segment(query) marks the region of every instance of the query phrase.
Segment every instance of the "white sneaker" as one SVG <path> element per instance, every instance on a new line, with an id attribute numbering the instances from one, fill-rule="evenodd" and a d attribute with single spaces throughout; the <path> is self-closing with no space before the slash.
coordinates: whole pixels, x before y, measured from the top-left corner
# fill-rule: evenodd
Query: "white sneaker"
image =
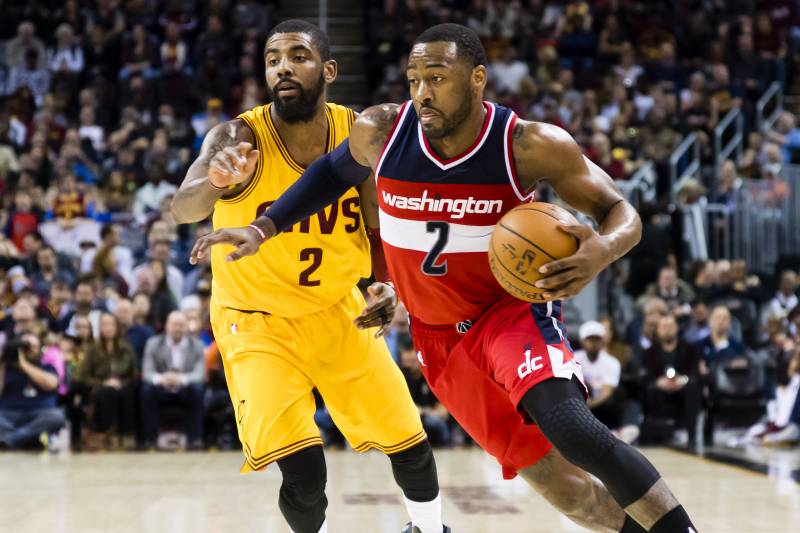
<path id="1" fill-rule="evenodd" d="M 788 444 L 800 441 L 800 426 L 794 423 L 790 423 L 779 431 L 766 434 L 762 441 L 764 445 L 779 445 Z"/>

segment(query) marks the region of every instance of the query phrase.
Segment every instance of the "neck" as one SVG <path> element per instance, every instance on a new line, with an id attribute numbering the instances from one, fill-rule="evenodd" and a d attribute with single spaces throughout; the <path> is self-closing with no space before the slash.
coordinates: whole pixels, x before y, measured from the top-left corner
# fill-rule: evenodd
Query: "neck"
<path id="1" fill-rule="evenodd" d="M 429 144 L 438 154 L 446 159 L 458 156 L 468 149 L 480 135 L 487 112 L 481 100 L 474 103 L 472 111 L 462 124 L 448 136 L 437 139 L 428 139 Z"/>
<path id="2" fill-rule="evenodd" d="M 281 138 L 290 150 L 295 149 L 302 152 L 305 152 L 313 147 L 325 149 L 328 133 L 328 126 L 325 108 L 325 100 L 321 99 L 318 103 L 314 114 L 310 120 L 306 122 L 287 122 L 281 118 L 274 105 L 270 106 L 270 115 L 274 125 L 280 134 Z"/>
<path id="3" fill-rule="evenodd" d="M 726 332 L 717 332 L 712 330 L 710 335 L 712 340 L 716 342 L 725 340 L 729 337 L 728 336 Z"/>

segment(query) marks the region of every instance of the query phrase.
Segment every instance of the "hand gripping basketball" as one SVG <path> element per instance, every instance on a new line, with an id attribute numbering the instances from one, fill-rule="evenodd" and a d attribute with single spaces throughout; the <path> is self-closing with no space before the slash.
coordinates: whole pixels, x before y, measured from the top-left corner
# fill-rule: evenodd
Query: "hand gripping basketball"
<path id="1" fill-rule="evenodd" d="M 209 163 L 208 179 L 212 186 L 221 189 L 240 184 L 249 178 L 255 170 L 259 156 L 259 151 L 253 148 L 253 144 L 246 142 L 241 142 L 234 146 L 229 146 L 217 152 L 211 159 Z"/>

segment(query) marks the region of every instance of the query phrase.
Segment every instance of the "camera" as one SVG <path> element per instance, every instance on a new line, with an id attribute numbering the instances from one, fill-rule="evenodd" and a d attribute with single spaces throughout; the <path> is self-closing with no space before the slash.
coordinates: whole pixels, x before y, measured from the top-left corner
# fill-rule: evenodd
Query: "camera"
<path id="1" fill-rule="evenodd" d="M 2 352 L 2 361 L 9 366 L 17 366 L 19 354 L 20 352 L 28 356 L 32 351 L 32 346 L 26 341 L 18 339 L 12 339 L 5 343 Z"/>

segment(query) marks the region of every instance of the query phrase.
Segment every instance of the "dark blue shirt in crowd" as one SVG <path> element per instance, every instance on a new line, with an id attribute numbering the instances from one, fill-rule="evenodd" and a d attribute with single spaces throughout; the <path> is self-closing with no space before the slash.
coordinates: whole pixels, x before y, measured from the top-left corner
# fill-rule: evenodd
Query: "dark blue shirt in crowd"
<path id="1" fill-rule="evenodd" d="M 29 377 L 17 367 L 10 367 L 6 365 L 4 386 L 0 398 L 0 409 L 30 410 L 57 407 L 57 389 L 47 393 L 36 387 Z M 57 375 L 56 369 L 52 365 L 46 364 L 38 367 L 45 371 Z"/>
<path id="2" fill-rule="evenodd" d="M 700 352 L 701 356 L 706 362 L 711 363 L 734 357 L 746 355 L 746 350 L 744 345 L 738 340 L 728 337 L 728 342 L 727 346 L 720 348 L 716 346 L 709 335 L 697 343 L 697 347 Z"/>
<path id="3" fill-rule="evenodd" d="M 133 324 L 127 331 L 125 337 L 127 341 L 133 348 L 137 357 L 137 361 L 141 370 L 142 367 L 142 362 L 146 343 L 155 333 L 154 329 L 147 325 L 141 324 Z"/>

